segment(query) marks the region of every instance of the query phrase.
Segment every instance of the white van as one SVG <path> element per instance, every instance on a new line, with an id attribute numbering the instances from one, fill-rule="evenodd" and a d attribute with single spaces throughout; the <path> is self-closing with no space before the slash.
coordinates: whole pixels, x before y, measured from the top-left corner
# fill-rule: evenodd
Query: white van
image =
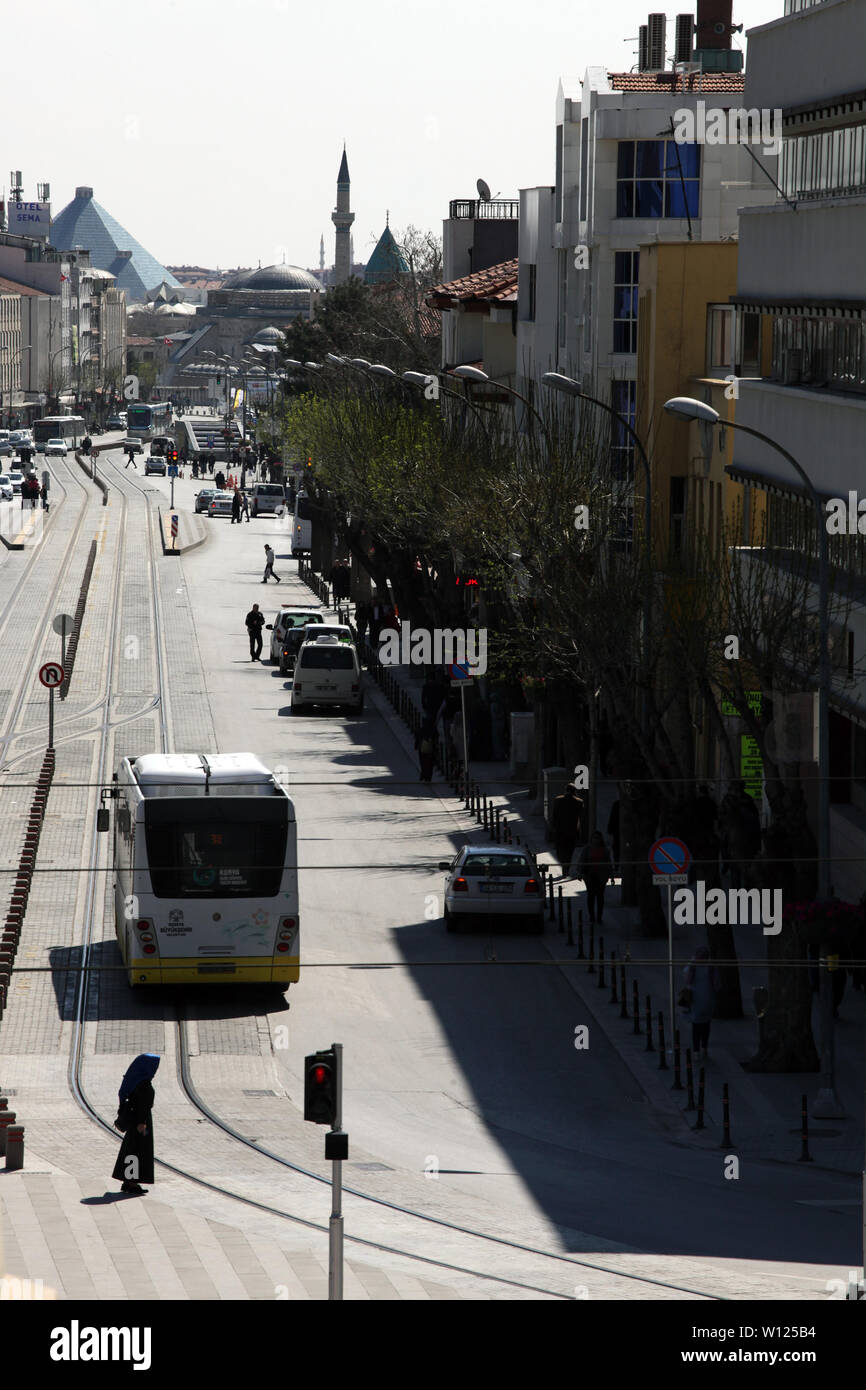
<path id="1" fill-rule="evenodd" d="M 353 646 L 330 635 L 318 637 L 315 641 L 303 643 L 295 663 L 291 703 L 292 714 L 296 714 L 314 705 L 344 706 L 352 713 L 361 713 L 364 701 L 361 689 L 361 674 L 357 653 Z"/>
<path id="2" fill-rule="evenodd" d="M 310 505 L 306 492 L 299 492 L 296 498 L 292 526 L 292 546 L 291 553 L 293 558 L 311 553 L 312 531 Z"/>
<path id="3" fill-rule="evenodd" d="M 252 517 L 267 514 L 283 514 L 286 509 L 286 500 L 284 488 L 281 484 L 265 483 L 256 483 L 249 492 L 250 510 Z"/>

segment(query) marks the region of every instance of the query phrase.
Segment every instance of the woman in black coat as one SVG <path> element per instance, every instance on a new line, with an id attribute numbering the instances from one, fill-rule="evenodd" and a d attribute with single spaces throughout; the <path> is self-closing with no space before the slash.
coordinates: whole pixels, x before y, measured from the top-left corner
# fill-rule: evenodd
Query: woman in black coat
<path id="1" fill-rule="evenodd" d="M 118 1119 L 124 1121 L 125 1127 L 124 1138 L 111 1176 L 122 1183 L 121 1191 L 135 1195 L 146 1195 L 141 1183 L 154 1183 L 154 1151 L 151 1113 L 155 1098 L 152 1082 L 161 1058 L 155 1054 L 140 1054 L 125 1073 L 119 1092 L 120 1109 Z"/>

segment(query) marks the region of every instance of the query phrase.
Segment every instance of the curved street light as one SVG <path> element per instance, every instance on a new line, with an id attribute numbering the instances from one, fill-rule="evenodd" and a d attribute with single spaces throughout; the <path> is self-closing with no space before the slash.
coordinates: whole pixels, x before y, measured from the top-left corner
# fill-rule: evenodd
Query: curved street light
<path id="1" fill-rule="evenodd" d="M 491 378 L 489 374 L 480 369 L 467 364 L 463 364 L 452 368 L 449 374 L 462 380 L 481 384 L 489 383 L 499 389 L 503 390 L 516 399 L 520 400 L 536 419 L 544 436 L 548 451 L 552 456 L 553 450 L 552 442 L 546 425 L 540 414 L 529 398 L 512 387 L 504 383 Z"/>
<path id="2" fill-rule="evenodd" d="M 464 409 L 468 408 L 479 421 L 488 444 L 490 440 L 487 423 L 481 410 L 469 399 L 468 395 L 453 391 L 442 384 L 441 379 L 442 373 L 425 373 L 411 370 L 403 372 L 401 379 L 411 384 L 425 390 L 432 381 L 436 380 L 438 392 L 457 400 Z"/>

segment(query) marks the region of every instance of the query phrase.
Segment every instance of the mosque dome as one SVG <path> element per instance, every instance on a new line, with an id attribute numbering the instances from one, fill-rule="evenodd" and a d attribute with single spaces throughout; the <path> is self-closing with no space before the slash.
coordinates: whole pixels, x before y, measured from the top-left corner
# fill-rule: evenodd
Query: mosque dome
<path id="1" fill-rule="evenodd" d="M 307 271 L 299 267 L 286 264 L 277 264 L 258 269 L 252 272 L 234 278 L 230 288 L 235 290 L 254 291 L 270 291 L 303 290 L 321 292 L 321 285 L 317 279 Z"/>
<path id="2" fill-rule="evenodd" d="M 280 346 L 285 340 L 285 334 L 274 326 L 268 326 L 256 333 L 253 343 L 257 345 L 270 346 Z"/>

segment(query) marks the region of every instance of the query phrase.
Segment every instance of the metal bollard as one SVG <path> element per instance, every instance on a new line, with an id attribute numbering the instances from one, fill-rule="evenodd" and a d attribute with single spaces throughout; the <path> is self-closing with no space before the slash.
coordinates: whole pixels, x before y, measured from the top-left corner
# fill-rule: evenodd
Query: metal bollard
<path id="1" fill-rule="evenodd" d="M 489 832 L 490 825 L 488 799 L 486 794 L 484 794 L 482 808 L 482 821 L 484 830 Z"/>
<path id="2" fill-rule="evenodd" d="M 723 1135 L 720 1147 L 725 1148 L 733 1147 L 731 1136 L 730 1123 L 730 1110 L 729 1085 L 726 1081 L 723 1085 L 722 1105 L 723 1109 Z"/>
<path id="3" fill-rule="evenodd" d="M 596 984 L 597 988 L 605 988 L 604 967 L 604 940 L 601 936 L 599 939 L 599 954 L 598 977 Z"/>
<path id="4" fill-rule="evenodd" d="M 494 827 L 495 840 L 497 844 L 501 843 L 501 809 L 498 805 L 494 810 L 495 820 L 495 829 Z"/>
<path id="5" fill-rule="evenodd" d="M 663 1070 L 668 1069 L 666 1058 L 665 1038 L 664 1029 L 664 1013 L 659 1009 L 657 1017 L 657 1028 L 659 1043 L 659 1062 L 658 1069 Z"/>
<path id="6" fill-rule="evenodd" d="M 683 1089 L 681 1077 L 680 1035 L 679 1029 L 676 1029 L 674 1039 L 674 1081 L 671 1089 L 679 1090 Z"/>
<path id="7" fill-rule="evenodd" d="M 504 843 L 508 845 L 512 844 L 512 838 L 511 834 L 510 823 L 507 817 L 503 817 L 502 820 Z"/>
<path id="8" fill-rule="evenodd" d="M 24 1126 L 14 1125 L 6 1129 L 6 1155 L 5 1170 L 8 1172 L 22 1170 L 24 1161 Z"/>
<path id="9" fill-rule="evenodd" d="M 620 962 L 620 1019 L 628 1019 L 627 993 L 626 988 L 626 973 L 625 962 Z"/>
<path id="10" fill-rule="evenodd" d="M 705 1090 L 705 1068 L 702 1066 L 700 1070 L 699 1077 L 697 1109 L 697 1119 L 694 1129 L 701 1130 L 705 1129 L 704 1120 Z"/>
<path id="11" fill-rule="evenodd" d="M 564 931 L 564 920 L 563 891 L 561 885 L 557 885 L 557 908 L 558 932 L 561 933 Z"/>
<path id="12" fill-rule="evenodd" d="M 7 1135 L 8 1128 L 16 1124 L 16 1113 L 13 1111 L 4 1111 L 0 1113 L 0 1155 L 5 1155 L 6 1151 Z"/>
<path id="13" fill-rule="evenodd" d="M 581 907 L 578 910 L 578 959 L 585 959 L 584 950 L 583 925 L 583 913 Z"/>
<path id="14" fill-rule="evenodd" d="M 691 1048 L 686 1048 L 687 1101 L 686 1110 L 695 1110 L 694 1084 L 694 1076 L 692 1052 Z"/>
<path id="15" fill-rule="evenodd" d="M 610 957 L 611 973 L 611 983 L 610 1002 L 614 1004 L 618 1004 L 617 981 L 617 972 L 616 949 L 612 948 Z"/>
<path id="16" fill-rule="evenodd" d="M 551 922 L 554 918 L 554 887 L 552 874 L 548 873 L 546 886 L 548 890 L 548 917 Z"/>
<path id="17" fill-rule="evenodd" d="M 651 995 L 645 996 L 645 1019 L 646 1043 L 645 1051 L 650 1052 L 655 1051 L 652 1039 L 652 1022 Z"/>
<path id="18" fill-rule="evenodd" d="M 570 897 L 566 902 L 567 930 L 567 944 L 570 948 L 574 946 L 573 925 L 573 901 Z"/>
<path id="19" fill-rule="evenodd" d="M 633 1035 L 640 1035 L 641 1031 L 640 1018 L 640 1011 L 639 988 L 637 981 L 635 979 L 632 988 Z"/>
<path id="20" fill-rule="evenodd" d="M 814 1161 L 809 1151 L 808 1144 L 808 1108 L 807 1095 L 803 1094 L 801 1105 L 801 1131 L 802 1145 L 800 1157 L 798 1161 L 803 1162 L 810 1162 Z"/>

